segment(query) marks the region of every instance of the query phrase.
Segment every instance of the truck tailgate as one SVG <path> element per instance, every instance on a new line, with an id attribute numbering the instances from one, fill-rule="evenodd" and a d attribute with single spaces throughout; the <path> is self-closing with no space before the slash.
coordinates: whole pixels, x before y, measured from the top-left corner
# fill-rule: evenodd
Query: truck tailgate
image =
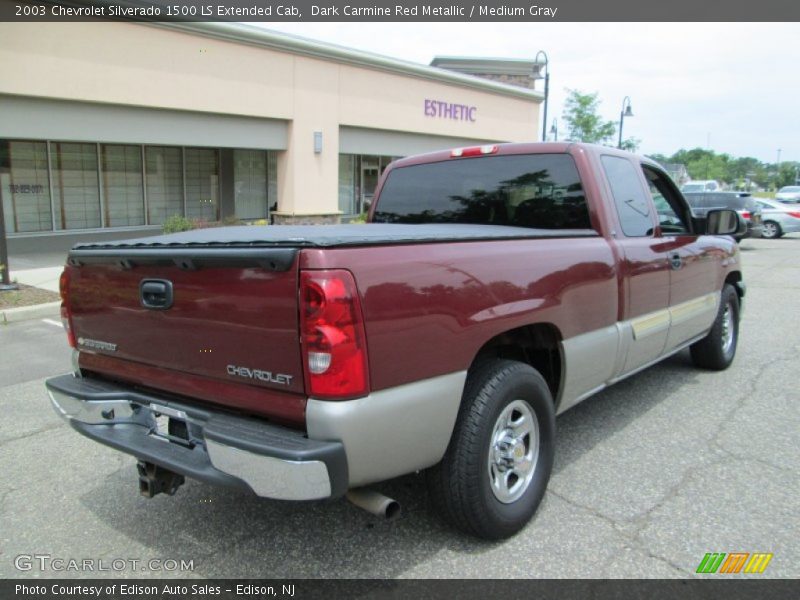
<path id="1" fill-rule="evenodd" d="M 168 253 L 153 250 L 72 252 L 69 259 L 67 291 L 73 328 L 83 367 L 99 366 L 123 379 L 136 371 L 133 364 L 152 373 L 154 367 L 165 376 L 166 388 L 181 389 L 188 386 L 169 385 L 170 372 L 176 380 L 194 378 L 209 382 L 208 388 L 224 392 L 225 388 L 245 386 L 250 388 L 232 396 L 249 396 L 256 390 L 301 395 L 304 389 L 298 328 L 298 282 L 297 251 L 284 248 L 244 251 L 240 249 L 181 252 L 173 249 Z M 214 395 L 213 401 L 223 404 L 229 403 L 226 395 Z M 172 290 L 169 306 L 159 306 L 166 302 L 167 288 Z M 257 412 L 270 413 L 269 405 Z M 268 404 L 270 393 L 264 393 L 264 401 Z M 192 387 L 204 387 L 196 380 Z"/>

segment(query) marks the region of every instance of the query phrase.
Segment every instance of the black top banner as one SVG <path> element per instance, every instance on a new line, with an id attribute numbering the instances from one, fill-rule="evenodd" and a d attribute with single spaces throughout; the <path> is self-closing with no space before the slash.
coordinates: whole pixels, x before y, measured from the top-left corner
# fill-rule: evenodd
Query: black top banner
<path id="1" fill-rule="evenodd" d="M 409 0 L 225 0 L 156 0 L 0 0 L 0 21 L 84 21 L 100 19 L 163 21 L 360 22 L 653 22 L 740 22 L 800 21 L 800 3 L 796 0 L 736 0 L 718 1 L 674 0 L 657 2 L 638 0 L 503 0 L 489 3 L 478 0 L 444 0 L 440 2 Z"/>

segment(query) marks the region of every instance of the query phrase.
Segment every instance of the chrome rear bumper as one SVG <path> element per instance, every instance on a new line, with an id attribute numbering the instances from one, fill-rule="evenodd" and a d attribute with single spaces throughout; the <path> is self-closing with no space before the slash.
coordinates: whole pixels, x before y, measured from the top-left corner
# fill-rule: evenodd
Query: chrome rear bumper
<path id="1" fill-rule="evenodd" d="M 215 484 L 250 490 L 259 496 L 287 500 L 311 500 L 343 496 L 349 487 L 347 461 L 342 443 L 310 440 L 301 432 L 253 419 L 195 407 L 145 394 L 103 381 L 65 375 L 47 380 L 46 384 L 54 409 L 81 434 L 121 451 L 188 477 Z"/>

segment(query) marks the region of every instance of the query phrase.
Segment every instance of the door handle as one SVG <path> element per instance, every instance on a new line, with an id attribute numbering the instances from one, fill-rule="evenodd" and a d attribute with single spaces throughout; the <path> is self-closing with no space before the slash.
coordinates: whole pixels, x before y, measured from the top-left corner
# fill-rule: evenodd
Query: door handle
<path id="1" fill-rule="evenodd" d="M 671 254 L 669 258 L 670 265 L 673 270 L 677 270 L 681 268 L 683 263 L 681 256 L 677 252 Z"/>
<path id="2" fill-rule="evenodd" d="M 170 308 L 173 302 L 173 287 L 171 282 L 167 280 L 142 280 L 140 283 L 140 301 L 143 307 L 158 310 L 164 310 Z"/>

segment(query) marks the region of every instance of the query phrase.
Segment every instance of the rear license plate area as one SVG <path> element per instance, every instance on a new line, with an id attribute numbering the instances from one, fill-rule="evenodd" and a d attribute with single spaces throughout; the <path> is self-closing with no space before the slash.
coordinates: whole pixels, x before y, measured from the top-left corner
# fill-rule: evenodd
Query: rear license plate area
<path id="1" fill-rule="evenodd" d="M 191 442 L 186 421 L 158 412 L 153 412 L 154 420 L 154 426 L 150 433 L 154 437 L 161 440 L 186 446 L 191 448 L 194 444 Z"/>

